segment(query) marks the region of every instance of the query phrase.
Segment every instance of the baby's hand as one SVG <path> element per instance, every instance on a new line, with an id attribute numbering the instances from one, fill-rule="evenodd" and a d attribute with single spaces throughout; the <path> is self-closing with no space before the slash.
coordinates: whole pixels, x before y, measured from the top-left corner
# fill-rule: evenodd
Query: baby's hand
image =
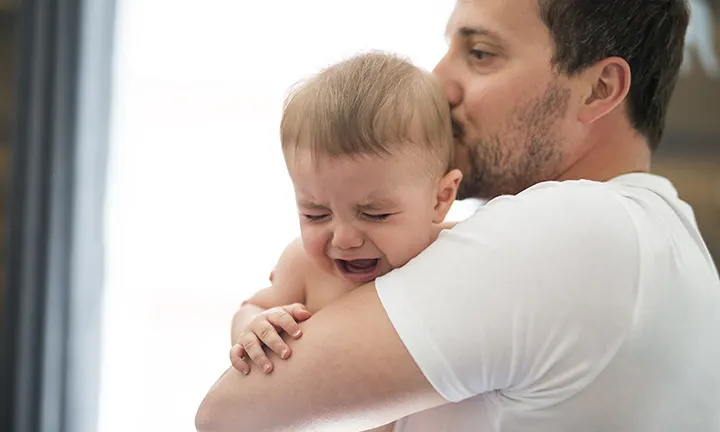
<path id="1" fill-rule="evenodd" d="M 287 359 L 291 354 L 290 348 L 278 333 L 278 329 L 284 331 L 296 339 L 303 335 L 298 323 L 309 319 L 311 315 L 303 304 L 297 304 L 271 308 L 261 313 L 252 320 L 231 350 L 230 355 L 233 367 L 246 375 L 250 372 L 250 366 L 245 356 L 262 368 L 265 373 L 270 373 L 273 369 L 272 363 L 264 352 L 263 345 L 268 347 L 283 359 Z"/>

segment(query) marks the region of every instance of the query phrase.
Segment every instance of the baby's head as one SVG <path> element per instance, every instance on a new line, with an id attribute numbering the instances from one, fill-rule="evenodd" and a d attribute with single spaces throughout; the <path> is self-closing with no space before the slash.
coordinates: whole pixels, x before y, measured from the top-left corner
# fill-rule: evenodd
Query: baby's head
<path id="1" fill-rule="evenodd" d="M 430 244 L 436 231 L 433 224 L 442 222 L 455 197 L 461 174 L 451 168 L 453 148 L 449 106 L 441 87 L 430 74 L 395 56 L 379 53 L 359 55 L 332 66 L 293 90 L 286 101 L 281 126 L 282 147 L 289 173 L 295 188 L 303 243 L 308 255 L 320 265 L 349 281 L 364 283 L 405 264 Z"/>

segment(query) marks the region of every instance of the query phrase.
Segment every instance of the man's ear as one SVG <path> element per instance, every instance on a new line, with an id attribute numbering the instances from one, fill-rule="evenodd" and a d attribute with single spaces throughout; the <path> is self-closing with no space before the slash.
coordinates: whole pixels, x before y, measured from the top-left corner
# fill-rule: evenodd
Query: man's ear
<path id="1" fill-rule="evenodd" d="M 581 79 L 586 85 L 587 91 L 578 114 L 578 118 L 582 123 L 590 124 L 603 117 L 612 111 L 625 100 L 629 92 L 631 81 L 631 70 L 629 65 L 624 59 L 617 57 L 610 57 L 599 62 L 582 72 Z"/>
<path id="2" fill-rule="evenodd" d="M 461 171 L 457 169 L 453 169 L 442 177 L 438 183 L 436 195 L 436 202 L 434 212 L 433 223 L 442 223 L 456 197 L 459 185 L 462 179 L 462 175 Z"/>

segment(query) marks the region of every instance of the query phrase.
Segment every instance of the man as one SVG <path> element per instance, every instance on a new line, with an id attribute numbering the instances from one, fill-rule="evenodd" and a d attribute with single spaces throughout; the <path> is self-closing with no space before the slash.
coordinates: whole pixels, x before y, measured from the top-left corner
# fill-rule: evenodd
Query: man
<path id="1" fill-rule="evenodd" d="M 688 206 L 679 199 L 669 181 L 649 174 L 650 156 L 661 140 L 667 107 L 681 65 L 688 10 L 683 0 L 460 0 L 448 24 L 449 50 L 435 70 L 450 100 L 457 142 L 457 164 L 463 172 L 462 195 L 494 199 L 468 220 L 447 233 L 407 265 L 341 298 L 302 324 L 304 337 L 290 343 L 294 354 L 287 362 L 273 356 L 274 374 L 226 372 L 203 401 L 196 419 L 199 431 L 365 430 L 397 420 L 399 431 L 707 431 L 720 429 L 720 343 L 720 281 Z"/>

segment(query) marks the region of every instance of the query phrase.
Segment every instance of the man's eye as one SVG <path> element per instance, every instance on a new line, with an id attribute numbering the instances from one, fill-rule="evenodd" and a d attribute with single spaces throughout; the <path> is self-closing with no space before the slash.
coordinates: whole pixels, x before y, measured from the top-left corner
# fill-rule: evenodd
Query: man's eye
<path id="1" fill-rule="evenodd" d="M 319 222 L 325 220 L 325 219 L 330 216 L 328 214 L 322 215 L 315 215 L 303 214 L 303 216 L 307 221 L 312 222 Z"/>
<path id="2" fill-rule="evenodd" d="M 470 52 L 471 56 L 476 60 L 481 61 L 486 61 L 494 57 L 494 54 L 489 52 L 476 49 L 471 49 Z"/>
<path id="3" fill-rule="evenodd" d="M 363 217 L 364 217 L 369 220 L 376 221 L 383 221 L 389 218 L 392 214 L 388 213 L 384 214 L 379 214 L 375 215 L 373 214 L 363 213 Z"/>

